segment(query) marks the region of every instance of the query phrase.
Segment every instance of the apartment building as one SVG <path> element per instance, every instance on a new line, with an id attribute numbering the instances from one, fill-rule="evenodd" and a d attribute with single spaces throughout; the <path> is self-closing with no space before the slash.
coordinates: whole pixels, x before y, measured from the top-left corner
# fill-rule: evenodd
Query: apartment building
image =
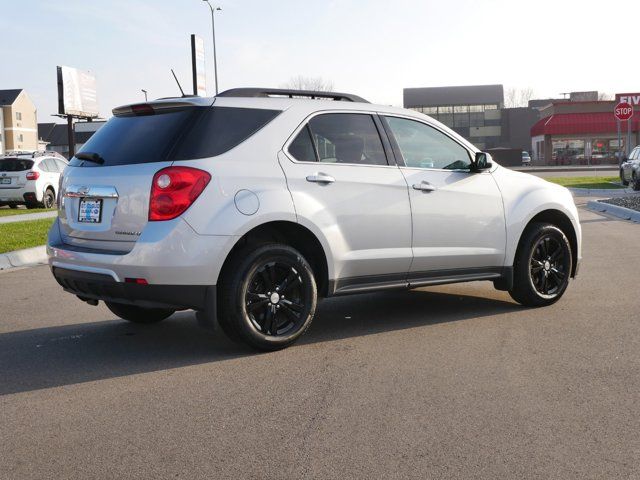
<path id="1" fill-rule="evenodd" d="M 0 155 L 6 151 L 17 150 L 38 150 L 37 113 L 36 108 L 24 89 L 9 89 L 7 90 L 0 90 Z"/>

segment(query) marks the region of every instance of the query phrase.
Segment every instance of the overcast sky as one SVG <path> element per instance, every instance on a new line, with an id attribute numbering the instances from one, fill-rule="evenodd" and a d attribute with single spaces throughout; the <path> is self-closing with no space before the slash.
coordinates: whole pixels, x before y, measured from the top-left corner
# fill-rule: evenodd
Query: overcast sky
<path id="1" fill-rule="evenodd" d="M 336 90 L 356 93 L 376 103 L 402 105 L 402 87 L 441 86 L 500 83 L 508 87 L 533 88 L 537 97 L 556 97 L 560 92 L 594 90 L 610 93 L 640 90 L 640 53 L 637 27 L 640 11 L 639 0 L 542 0 L 532 1 L 510 0 L 337 0 L 319 1 L 297 0 L 219 0 L 216 24 L 220 89 L 245 86 L 281 86 L 296 74 L 332 80 Z M 4 45 L 0 70 L 0 88 L 25 88 L 37 105 L 39 122 L 56 120 L 49 115 L 57 111 L 56 65 L 66 65 L 92 71 L 97 77 L 100 112 L 107 117 L 114 106 L 142 100 L 141 87 L 148 90 L 151 98 L 176 95 L 178 91 L 169 69 L 174 68 L 185 89 L 191 89 L 189 34 L 195 33 L 205 38 L 209 94 L 213 93 L 210 11 L 202 0 L 74 0 L 54 1 L 35 0 L 5 1 L 1 9 L 0 22 Z M 621 29 L 627 18 L 632 28 Z"/>

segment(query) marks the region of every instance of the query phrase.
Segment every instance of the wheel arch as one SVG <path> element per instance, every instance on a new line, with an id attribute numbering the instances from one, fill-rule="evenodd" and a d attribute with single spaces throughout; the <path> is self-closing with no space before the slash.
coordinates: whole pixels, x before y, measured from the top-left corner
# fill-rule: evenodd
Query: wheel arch
<path id="1" fill-rule="evenodd" d="M 311 266 L 317 283 L 319 296 L 326 297 L 329 293 L 329 276 L 327 255 L 321 242 L 313 232 L 301 224 L 289 221 L 270 221 L 254 227 L 239 238 L 235 243 L 227 255 L 218 276 L 218 284 L 222 280 L 234 257 L 239 251 L 248 245 L 258 245 L 262 243 L 273 242 L 283 243 L 297 250 L 304 256 Z"/>
<path id="2" fill-rule="evenodd" d="M 578 239 L 576 230 L 571 220 L 567 214 L 557 209 L 546 209 L 536 214 L 528 221 L 520 234 L 517 247 L 516 252 L 520 249 L 526 229 L 534 223 L 548 223 L 557 227 L 566 235 L 570 245 L 573 260 L 572 265 L 571 277 L 575 276 L 577 267 L 578 251 Z"/>

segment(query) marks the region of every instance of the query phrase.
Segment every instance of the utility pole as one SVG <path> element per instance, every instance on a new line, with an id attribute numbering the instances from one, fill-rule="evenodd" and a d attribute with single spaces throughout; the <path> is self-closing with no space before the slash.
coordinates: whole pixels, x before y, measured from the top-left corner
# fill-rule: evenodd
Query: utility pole
<path id="1" fill-rule="evenodd" d="M 202 0 L 207 3 L 211 11 L 212 27 L 212 39 L 213 47 L 214 67 L 214 71 L 215 93 L 217 96 L 218 92 L 218 85 L 217 64 L 216 51 L 215 28 L 215 18 L 214 12 L 223 10 L 219 7 L 214 8 L 208 0 Z"/>

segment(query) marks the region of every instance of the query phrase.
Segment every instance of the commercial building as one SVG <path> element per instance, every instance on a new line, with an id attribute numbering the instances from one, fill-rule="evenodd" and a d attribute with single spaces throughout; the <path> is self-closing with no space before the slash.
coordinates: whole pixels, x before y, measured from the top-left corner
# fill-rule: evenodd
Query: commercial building
<path id="1" fill-rule="evenodd" d="M 531 129 L 531 138 L 534 163 L 549 165 L 580 165 L 619 164 L 619 158 L 640 143 L 640 111 L 628 122 L 621 122 L 621 139 L 618 143 L 618 123 L 613 113 L 617 101 L 596 101 L 555 101 L 540 109 L 541 118 Z M 631 132 L 627 141 L 628 126 Z M 635 94 L 639 101 L 640 94 Z"/>
<path id="2" fill-rule="evenodd" d="M 490 148 L 502 146 L 500 141 L 502 136 L 501 112 L 504 107 L 504 91 L 502 85 L 483 85 L 475 86 L 436 87 L 420 88 L 405 88 L 403 94 L 404 107 L 415 110 L 430 116 L 451 128 L 459 134 L 471 141 L 479 148 Z"/>
<path id="3" fill-rule="evenodd" d="M 0 90 L 0 154 L 12 150 L 38 150 L 37 125 L 37 114 L 36 107 L 27 94 L 23 89 L 9 89 L 7 90 Z"/>
<path id="4" fill-rule="evenodd" d="M 487 150 L 498 149 L 508 149 L 529 150 L 531 146 L 530 139 L 530 128 L 539 118 L 539 111 L 533 107 L 504 108 L 504 87 L 500 85 L 479 85 L 471 86 L 404 88 L 404 107 L 424 113 L 436 119 L 449 127 L 481 149 Z"/>

